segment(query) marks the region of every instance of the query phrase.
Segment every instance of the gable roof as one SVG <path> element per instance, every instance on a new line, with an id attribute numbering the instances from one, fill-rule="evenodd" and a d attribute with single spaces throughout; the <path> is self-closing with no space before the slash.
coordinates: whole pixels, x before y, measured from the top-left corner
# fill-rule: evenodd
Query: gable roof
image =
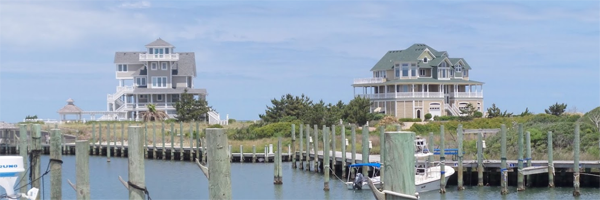
<path id="1" fill-rule="evenodd" d="M 139 61 L 139 54 L 147 53 L 145 52 L 115 52 L 115 56 L 114 61 L 115 64 L 142 64 L 146 63 L 142 61 Z"/>
<path id="2" fill-rule="evenodd" d="M 177 62 L 178 74 L 176 75 L 185 76 L 189 76 L 196 77 L 196 72 L 195 53 L 193 52 L 178 52 L 179 56 L 179 61 Z"/>
<path id="3" fill-rule="evenodd" d="M 395 62 L 409 62 L 418 63 L 420 67 L 425 67 L 436 66 L 446 58 L 450 59 L 451 63 L 455 64 L 457 61 L 451 59 L 455 58 L 448 58 L 448 53 L 445 51 L 438 51 L 431 47 L 425 44 L 416 43 L 404 50 L 396 50 L 388 51 L 371 69 L 371 71 L 388 70 L 392 69 Z M 432 54 L 436 57 L 427 63 L 422 63 L 422 61 L 417 58 L 427 49 Z M 471 69 L 464 59 L 460 58 L 456 59 L 461 59 L 465 66 L 462 66 L 466 69 Z"/>
<path id="4" fill-rule="evenodd" d="M 158 38 L 158 39 L 146 45 L 146 47 L 175 47 L 169 43 L 165 41 L 160 38 Z"/>
<path id="5" fill-rule="evenodd" d="M 455 65 L 460 61 L 462 61 L 464 65 L 463 64 L 463 68 L 468 70 L 471 69 L 467 62 L 462 58 L 449 58 L 453 65 Z"/>

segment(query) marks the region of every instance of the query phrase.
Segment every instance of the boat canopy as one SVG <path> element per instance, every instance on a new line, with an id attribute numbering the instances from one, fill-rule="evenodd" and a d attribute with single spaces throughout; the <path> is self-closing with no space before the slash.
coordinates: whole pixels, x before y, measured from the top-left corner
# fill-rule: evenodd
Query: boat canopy
<path id="1" fill-rule="evenodd" d="M 357 164 L 353 164 L 348 167 L 360 167 L 364 166 L 375 167 L 381 167 L 381 164 L 379 163 L 355 163 Z"/>

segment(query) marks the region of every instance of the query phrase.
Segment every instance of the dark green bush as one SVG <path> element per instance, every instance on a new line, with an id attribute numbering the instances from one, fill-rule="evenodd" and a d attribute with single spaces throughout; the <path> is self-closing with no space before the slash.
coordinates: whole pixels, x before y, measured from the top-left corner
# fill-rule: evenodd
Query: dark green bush
<path id="1" fill-rule="evenodd" d="M 401 118 L 397 120 L 399 121 L 397 122 L 419 122 L 423 121 L 419 118 Z"/>
<path id="2" fill-rule="evenodd" d="M 430 113 L 426 113 L 428 114 L 424 114 L 426 115 L 424 116 L 426 121 L 431 119 L 432 118 L 432 114 Z"/>

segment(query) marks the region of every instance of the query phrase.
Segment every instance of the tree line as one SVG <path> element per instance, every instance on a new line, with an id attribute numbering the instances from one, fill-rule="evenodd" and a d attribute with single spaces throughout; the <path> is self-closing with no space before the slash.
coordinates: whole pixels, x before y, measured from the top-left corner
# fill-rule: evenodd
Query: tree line
<path id="1" fill-rule="evenodd" d="M 259 114 L 260 119 L 265 123 L 288 122 L 298 120 L 308 124 L 323 125 L 329 126 L 340 123 L 340 121 L 351 123 L 355 123 L 361 126 L 365 124 L 370 120 L 374 118 L 374 114 L 370 113 L 371 104 L 370 99 L 358 96 L 353 99 L 347 104 L 341 101 L 341 100 L 334 104 L 330 103 L 326 103 L 322 100 L 315 102 L 303 94 L 299 96 L 294 96 L 290 94 L 286 94 L 281 96 L 279 100 L 275 98 L 270 101 L 272 105 L 268 106 L 264 114 Z"/>

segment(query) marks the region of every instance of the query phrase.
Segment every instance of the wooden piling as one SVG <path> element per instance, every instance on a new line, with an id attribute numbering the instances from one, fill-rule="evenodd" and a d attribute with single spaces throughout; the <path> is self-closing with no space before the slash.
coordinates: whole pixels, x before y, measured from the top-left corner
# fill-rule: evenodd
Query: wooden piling
<path id="1" fill-rule="evenodd" d="M 110 124 L 107 123 L 107 140 L 106 138 L 107 144 L 106 154 L 107 156 L 107 162 L 110 162 L 111 153 L 111 149 L 110 140 L 111 140 L 110 133 Z M 114 133 L 114 130 L 113 131 Z"/>
<path id="2" fill-rule="evenodd" d="M 240 145 L 240 157 L 239 157 L 240 159 L 240 163 L 243 163 L 244 161 L 243 149 L 243 145 Z"/>
<path id="3" fill-rule="evenodd" d="M 446 184 L 445 169 L 445 132 L 444 125 L 441 125 L 440 128 L 440 173 L 440 193 L 446 193 L 446 189 L 445 188 Z"/>
<path id="4" fill-rule="evenodd" d="M 255 163 L 256 161 L 256 147 L 254 144 L 252 147 L 252 153 L 253 151 L 252 156 L 252 163 Z"/>
<path id="5" fill-rule="evenodd" d="M 292 159 L 292 168 L 297 168 L 296 162 L 296 158 L 295 143 L 296 138 L 295 133 L 295 124 L 290 125 L 292 126 L 291 133 L 292 137 L 291 150 L 293 154 L 291 155 Z"/>
<path id="6" fill-rule="evenodd" d="M 357 126 L 353 125 L 351 127 L 351 141 L 352 145 L 351 154 L 352 163 L 350 164 L 356 164 L 356 127 Z M 350 178 L 353 179 L 355 178 L 356 172 L 354 168 L 351 168 L 350 171 Z"/>
<path id="7" fill-rule="evenodd" d="M 550 131 L 548 131 L 547 135 L 548 139 L 547 143 L 548 161 L 548 187 L 553 188 L 554 186 L 554 174 L 553 155 L 553 145 L 552 132 Z"/>
<path id="8" fill-rule="evenodd" d="M 342 123 L 341 128 L 341 150 L 342 156 L 341 154 L 342 163 L 341 161 L 342 167 L 342 178 L 346 178 L 346 144 L 345 131 L 345 127 Z"/>
<path id="9" fill-rule="evenodd" d="M 573 176 L 574 176 L 573 181 L 574 190 L 572 195 L 576 197 L 580 196 L 580 168 L 579 163 L 580 155 L 580 124 L 576 122 L 575 126 L 574 143 L 573 153 L 574 157 Z"/>
<path id="10" fill-rule="evenodd" d="M 170 139 L 171 143 L 170 160 L 174 160 L 174 153 L 175 149 L 174 144 L 174 135 L 176 134 L 174 129 L 174 125 L 176 124 L 172 123 L 171 124 L 171 128 L 170 132 L 171 140 Z M 204 163 L 206 163 L 205 161 Z"/>
<path id="11" fill-rule="evenodd" d="M 102 140 L 102 125 L 100 122 L 98 125 L 98 150 L 97 155 L 100 155 L 100 157 L 103 153 Z"/>
<path id="12" fill-rule="evenodd" d="M 518 186 L 517 187 L 517 191 L 521 191 L 525 190 L 524 185 L 523 179 L 524 179 L 522 171 L 523 167 L 523 126 L 524 125 L 520 124 L 518 126 L 518 177 L 517 182 Z"/>
<path id="13" fill-rule="evenodd" d="M 506 139 L 507 141 L 506 134 L 506 128 L 505 124 L 502 124 L 501 127 L 501 195 L 505 195 L 508 194 L 508 173 L 506 159 Z"/>
<path id="14" fill-rule="evenodd" d="M 458 146 L 458 156 L 457 154 L 458 160 L 458 168 L 457 173 L 458 179 L 457 177 L 458 190 L 464 190 L 463 173 L 463 128 L 462 124 L 459 124 L 457 128 Z"/>
<path id="15" fill-rule="evenodd" d="M 179 146 L 180 152 L 179 151 L 180 156 L 180 161 L 183 161 L 184 156 L 183 143 L 183 122 L 180 122 L 179 134 L 180 144 L 180 148 Z M 230 158 L 231 160 L 231 157 Z"/>
<path id="16" fill-rule="evenodd" d="M 116 123 L 113 123 L 113 135 L 114 133 L 113 138 L 113 155 L 116 156 L 117 154 L 117 144 L 116 144 L 118 136 L 117 137 L 117 132 Z"/>
<path id="17" fill-rule="evenodd" d="M 124 137 L 124 123 L 121 123 L 121 148 L 120 146 L 121 157 L 124 157 L 125 152 Z"/>
<path id="18" fill-rule="evenodd" d="M 61 143 L 62 135 L 59 129 L 54 129 L 50 132 L 52 133 L 50 144 L 50 158 L 51 182 L 51 199 L 62 199 L 62 162 Z"/>
<path id="19" fill-rule="evenodd" d="M 23 166 L 31 166 L 29 165 L 28 164 L 28 157 L 27 153 L 28 149 L 27 147 L 28 143 L 27 125 L 25 124 L 19 124 L 19 129 L 20 127 L 19 134 L 19 154 L 23 159 Z M 27 191 L 27 179 L 25 178 L 20 178 L 19 186 L 21 189 L 20 188 L 20 193 L 26 193 Z M 25 177 L 25 173 L 27 172 L 21 172 L 19 176 L 21 177 Z"/>
<path id="20" fill-rule="evenodd" d="M 153 135 L 153 139 L 152 148 L 153 146 L 152 154 L 152 158 L 155 159 L 156 159 L 156 130 L 155 123 L 153 120 L 152 125 Z"/>
<path id="21" fill-rule="evenodd" d="M 531 167 L 532 163 L 531 162 L 531 144 L 530 133 L 531 132 L 527 131 L 525 136 L 526 140 L 526 156 L 525 160 L 527 161 L 527 167 Z M 530 187 L 532 182 L 534 182 L 531 180 L 532 176 L 531 175 L 527 175 L 525 183 L 526 187 Z"/>
<path id="22" fill-rule="evenodd" d="M 96 123 L 93 123 L 92 126 L 92 141 L 91 141 L 93 145 L 92 148 L 92 155 L 96 155 L 96 144 L 95 131 L 95 127 Z"/>
<path id="23" fill-rule="evenodd" d="M 305 169 L 308 171 L 310 171 L 310 127 L 307 123 L 305 126 L 306 128 L 305 132 L 306 138 L 306 156 L 305 154 L 306 165 Z"/>
<path id="24" fill-rule="evenodd" d="M 362 128 L 362 163 L 369 163 L 369 127 L 368 125 L 364 125 Z M 366 176 L 368 176 L 368 166 L 363 166 L 362 169 L 362 174 Z"/>
<path id="25" fill-rule="evenodd" d="M 42 151 L 41 138 L 41 125 L 39 124 L 34 124 L 33 126 L 33 130 L 31 136 L 32 146 L 31 161 L 30 166 L 32 166 L 31 173 L 32 176 L 34 180 L 32 182 L 31 187 L 34 187 L 40 189 L 41 183 L 41 155 Z M 39 200 L 41 195 L 38 195 L 36 199 L 37 200 Z"/>
<path id="26" fill-rule="evenodd" d="M 207 161 L 210 165 L 208 169 L 209 189 L 209 199 L 231 199 L 231 168 L 229 160 L 229 155 L 225 146 L 228 145 L 228 140 L 224 129 L 214 128 L 205 129 L 207 143 L 202 143 L 209 145 L 207 155 Z"/>
<path id="27" fill-rule="evenodd" d="M 477 164 L 478 182 L 478 186 L 484 186 L 483 179 L 483 174 L 484 170 L 483 165 L 483 144 L 482 133 L 480 132 L 478 133 L 477 134 Z"/>
<path id="28" fill-rule="evenodd" d="M 415 160 L 414 151 L 415 147 L 414 143 L 415 137 L 415 132 L 395 131 L 397 132 L 386 132 L 384 137 L 386 138 L 384 148 L 387 155 L 383 163 L 387 172 L 384 178 L 387 181 L 383 185 L 383 192 L 379 192 L 372 184 L 372 182 L 368 179 L 372 190 L 375 195 L 376 199 L 381 200 L 386 199 L 390 200 L 397 199 L 417 199 L 416 194 L 414 168 Z"/>
<path id="29" fill-rule="evenodd" d="M 329 167 L 330 163 L 329 142 L 328 138 L 329 136 L 328 129 L 324 124 L 323 127 L 323 153 L 323 161 L 324 181 L 324 186 L 323 190 L 325 191 L 329 191 Z"/>
<path id="30" fill-rule="evenodd" d="M 83 140 L 79 140 L 81 141 L 76 141 L 76 153 L 76 161 L 76 194 L 77 200 L 87 200 L 91 199 L 90 196 L 89 173 L 89 148 L 90 146 L 89 141 Z"/>
<path id="31" fill-rule="evenodd" d="M 380 131 L 380 163 L 385 160 L 385 152 L 384 148 L 385 134 L 385 126 L 381 126 L 379 127 Z M 385 171 L 384 167 L 380 167 L 380 181 L 384 183 L 384 179 L 382 179 L 386 176 L 384 175 Z"/>
<path id="32" fill-rule="evenodd" d="M 282 179 L 282 161 L 281 163 L 282 157 L 282 139 L 280 135 L 278 138 L 277 148 L 277 152 L 275 153 L 274 162 L 275 174 L 274 180 L 274 184 L 283 184 Z"/>
<path id="33" fill-rule="evenodd" d="M 164 121 L 161 121 L 161 125 L 162 141 L 162 151 L 161 156 L 163 161 L 164 160 L 166 159 L 166 155 L 165 140 L 165 130 Z"/>
<path id="34" fill-rule="evenodd" d="M 229 145 L 228 148 L 230 162 L 232 162 L 233 158 L 232 147 L 232 145 Z"/>
<path id="35" fill-rule="evenodd" d="M 313 141 L 314 151 L 314 163 L 313 161 L 314 172 L 318 172 L 319 171 L 318 156 L 318 146 L 319 142 L 318 133 L 318 125 L 315 124 L 313 129 L 314 129 Z"/>
<path id="36" fill-rule="evenodd" d="M 331 162 L 330 166 L 332 171 L 335 172 L 336 170 L 335 166 L 336 164 L 336 140 L 335 125 L 332 125 L 331 128 L 331 136 L 329 139 L 330 142 L 331 140 L 331 157 L 330 155 Z"/>
<path id="37" fill-rule="evenodd" d="M 128 164 L 129 192 L 129 200 L 135 200 L 146 199 L 146 195 L 144 190 L 140 190 L 139 188 L 145 189 L 145 179 L 144 148 L 144 132 L 141 127 L 137 126 L 130 126 L 128 129 Z"/>
<path id="38" fill-rule="evenodd" d="M 194 148 L 193 143 L 194 145 L 193 128 L 192 124 L 190 121 L 189 128 L 189 157 L 189 161 L 194 162 L 195 160 L 193 154 L 194 156 Z M 240 160 L 243 161 L 243 159 Z"/>
<path id="39" fill-rule="evenodd" d="M 299 156 L 299 167 L 300 169 L 304 169 L 303 151 L 303 145 L 304 147 L 303 138 L 303 124 L 300 124 L 299 131 Z"/>

